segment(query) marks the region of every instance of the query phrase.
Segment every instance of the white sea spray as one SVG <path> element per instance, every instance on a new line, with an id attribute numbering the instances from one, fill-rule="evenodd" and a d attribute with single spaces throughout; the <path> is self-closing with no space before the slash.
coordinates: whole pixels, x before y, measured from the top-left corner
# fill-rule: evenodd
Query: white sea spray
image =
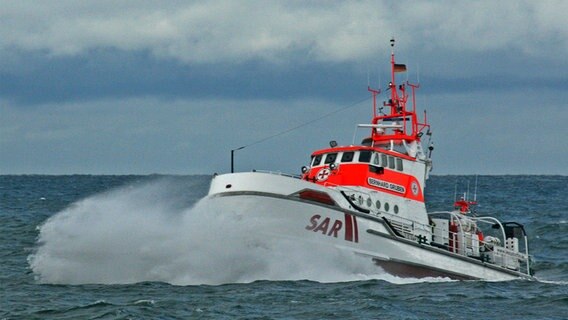
<path id="1" fill-rule="evenodd" d="M 164 179 L 140 185 L 125 187 L 81 200 L 48 219 L 40 228 L 37 251 L 27 259 L 36 277 L 41 283 L 72 284 L 99 283 L 106 284 L 121 284 L 148 281 L 158 281 L 178 285 L 213 284 L 248 282 L 259 280 L 310 280 L 322 282 L 337 282 L 358 280 L 381 279 L 396 283 L 404 283 L 424 281 L 415 279 L 402 279 L 385 274 L 367 258 L 359 257 L 348 251 L 333 247 L 326 247 L 315 244 L 306 245 L 297 239 L 282 237 L 269 237 L 257 231 L 275 227 L 270 219 L 260 220 L 232 208 L 222 208 L 207 200 L 202 200 L 189 207 L 183 205 L 183 193 L 174 181 Z"/>

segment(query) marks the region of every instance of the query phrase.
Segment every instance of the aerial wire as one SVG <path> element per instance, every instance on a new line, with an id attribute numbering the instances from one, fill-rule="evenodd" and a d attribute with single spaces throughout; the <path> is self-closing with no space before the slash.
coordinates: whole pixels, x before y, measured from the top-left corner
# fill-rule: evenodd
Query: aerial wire
<path id="1" fill-rule="evenodd" d="M 345 110 L 352 108 L 361 103 L 371 98 L 367 97 L 363 99 L 341 108 L 337 109 L 322 116 L 318 118 L 313 119 L 296 126 L 275 134 L 271 135 L 235 149 L 233 150 L 238 150 L 246 148 L 263 142 L 285 134 L 303 127 L 321 120 L 328 117 Z"/>
<path id="2" fill-rule="evenodd" d="M 283 135 L 301 128 L 326 118 L 343 111 L 354 107 L 365 101 L 370 100 L 370 96 L 360 100 L 341 108 L 335 110 L 323 115 L 323 116 L 308 121 L 296 126 L 280 132 L 263 138 L 237 148 L 231 150 L 231 172 L 234 172 L 234 152 L 266 141 Z"/>

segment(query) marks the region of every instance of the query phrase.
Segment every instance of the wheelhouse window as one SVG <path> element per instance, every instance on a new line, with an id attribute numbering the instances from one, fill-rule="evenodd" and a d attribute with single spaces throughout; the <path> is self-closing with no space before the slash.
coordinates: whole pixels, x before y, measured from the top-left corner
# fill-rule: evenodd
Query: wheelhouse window
<path id="1" fill-rule="evenodd" d="M 312 166 L 316 166 L 320 164 L 322 159 L 322 155 L 315 155 L 317 156 L 313 157 L 313 161 Z"/>
<path id="2" fill-rule="evenodd" d="M 380 154 L 378 153 L 374 153 L 373 158 L 372 164 L 373 163 L 375 165 L 380 166 Z"/>
<path id="3" fill-rule="evenodd" d="M 391 149 L 391 145 L 390 143 L 382 142 L 381 143 L 377 143 L 376 142 L 375 147 L 381 148 L 386 150 L 390 150 Z"/>
<path id="4" fill-rule="evenodd" d="M 403 163 L 402 159 L 398 158 L 396 158 L 396 169 L 400 171 L 403 171 Z"/>
<path id="5" fill-rule="evenodd" d="M 335 162 L 337 157 L 337 153 L 329 153 L 328 155 L 327 153 L 324 163 L 327 164 L 333 163 Z"/>
<path id="6" fill-rule="evenodd" d="M 344 152 L 341 158 L 341 162 L 352 162 L 354 158 L 354 152 Z"/>
<path id="7" fill-rule="evenodd" d="M 394 143 L 396 144 L 393 144 L 393 151 L 399 152 L 399 153 L 403 154 L 407 154 L 407 151 L 403 144 L 398 143 Z"/>
<path id="8" fill-rule="evenodd" d="M 387 155 L 385 154 L 381 154 L 381 162 L 383 167 L 387 167 L 388 165 L 387 159 Z"/>
<path id="9" fill-rule="evenodd" d="M 371 151 L 366 151 L 360 151 L 359 158 L 359 162 L 363 162 L 368 163 L 370 162 L 372 153 Z"/>
<path id="10" fill-rule="evenodd" d="M 389 168 L 391 169 L 395 169 L 395 161 L 394 157 L 390 156 L 388 156 L 388 160 Z"/>

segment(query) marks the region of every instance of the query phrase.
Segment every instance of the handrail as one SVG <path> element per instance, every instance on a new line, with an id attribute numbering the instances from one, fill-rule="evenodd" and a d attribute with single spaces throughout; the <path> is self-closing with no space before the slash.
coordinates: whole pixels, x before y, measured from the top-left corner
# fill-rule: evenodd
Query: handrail
<path id="1" fill-rule="evenodd" d="M 491 224 L 492 223 L 485 220 L 491 220 L 493 224 L 498 224 L 500 228 L 502 234 L 502 240 L 504 244 L 506 240 L 506 236 L 504 228 L 501 222 L 497 219 L 493 217 L 489 216 L 484 216 L 482 217 L 466 217 L 469 219 L 476 222 L 481 222 L 489 224 Z M 432 215 L 447 214 L 459 221 L 461 221 L 462 217 L 460 213 L 449 211 L 436 211 L 438 212 L 434 212 L 428 213 L 428 215 Z"/>
<path id="2" fill-rule="evenodd" d="M 503 239 L 503 244 L 496 246 L 500 248 L 498 252 L 493 253 L 503 258 L 507 257 L 520 260 L 518 262 L 523 262 L 526 269 L 526 274 L 530 275 L 530 257 L 528 248 L 528 244 L 527 235 L 523 234 L 525 244 L 524 249 L 524 253 L 516 251 L 511 250 L 506 247 L 506 239 L 507 241 L 505 230 L 503 224 L 499 220 L 494 217 L 488 216 L 484 216 L 480 217 L 466 217 L 476 223 L 482 223 L 488 225 L 498 225 L 500 230 L 501 235 Z M 430 216 L 450 215 L 454 220 L 456 217 L 459 222 L 463 218 L 458 212 L 444 211 L 438 211 L 429 213 Z M 485 241 L 479 240 L 479 244 L 484 246 L 489 243 Z M 455 232 L 451 232 L 450 230 L 450 234 L 458 234 Z"/>
<path id="3" fill-rule="evenodd" d="M 525 248 L 524 253 L 511 250 L 506 247 L 507 240 L 504 226 L 497 218 L 489 216 L 474 217 L 472 216 L 466 216 L 459 212 L 455 211 L 436 211 L 427 213 L 428 217 L 439 216 L 449 216 L 450 221 L 455 221 L 458 225 L 458 230 L 464 230 L 464 219 L 468 219 L 475 223 L 481 223 L 485 225 L 499 225 L 499 233 L 502 240 L 502 244 L 491 243 L 481 240 L 476 240 L 480 248 L 492 245 L 500 249 L 493 251 L 493 255 L 502 259 L 517 259 L 521 263 L 515 267 L 521 272 L 525 272 L 530 275 L 530 258 L 528 250 L 528 243 L 526 233 L 524 236 Z M 379 209 L 372 209 L 366 214 L 377 215 L 382 215 L 384 219 L 394 224 L 389 227 L 396 231 L 397 235 L 409 239 L 415 239 L 422 231 L 432 235 L 437 227 L 429 224 L 426 224 Z M 327 187 L 338 188 L 342 193 L 347 192 L 352 192 L 370 198 L 374 198 L 374 194 L 379 191 L 368 191 L 356 186 L 344 186 L 326 182 L 322 184 Z M 450 231 L 448 235 L 445 235 L 441 238 L 449 241 L 450 237 L 458 236 L 461 233 Z M 511 267 L 505 262 L 500 262 L 494 261 L 490 263 L 504 267 Z M 468 256 L 465 245 L 462 252 L 456 251 L 455 253 L 462 256 Z M 461 232 L 462 239 L 455 239 L 461 242 L 465 241 L 465 236 L 466 232 Z M 296 177 L 295 176 L 272 172 L 267 173 Z M 343 195 L 347 198 L 347 194 Z M 527 271 L 523 271 L 524 267 Z"/>
<path id="4" fill-rule="evenodd" d="M 299 179 L 301 179 L 301 175 L 284 173 L 279 171 L 261 170 L 252 170 L 252 172 L 256 172 L 261 173 L 270 174 L 282 176 L 294 178 Z"/>

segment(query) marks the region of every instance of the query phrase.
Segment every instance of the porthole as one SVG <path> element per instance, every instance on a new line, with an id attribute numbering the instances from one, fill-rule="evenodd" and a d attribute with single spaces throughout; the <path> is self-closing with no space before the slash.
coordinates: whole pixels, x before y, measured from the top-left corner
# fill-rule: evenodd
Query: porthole
<path id="1" fill-rule="evenodd" d="M 381 203 L 378 199 L 376 202 L 376 208 L 379 209 L 381 208 Z"/>
<path id="2" fill-rule="evenodd" d="M 385 211 L 389 212 L 387 211 L 389 211 L 389 207 L 390 207 L 388 203 L 385 203 L 384 206 Z"/>
<path id="3" fill-rule="evenodd" d="M 393 209 L 395 214 L 398 214 L 399 210 L 399 209 L 398 205 L 394 205 Z"/>
<path id="4" fill-rule="evenodd" d="M 369 197 L 367 200 L 367 206 L 370 207 L 372 206 L 372 201 Z"/>

